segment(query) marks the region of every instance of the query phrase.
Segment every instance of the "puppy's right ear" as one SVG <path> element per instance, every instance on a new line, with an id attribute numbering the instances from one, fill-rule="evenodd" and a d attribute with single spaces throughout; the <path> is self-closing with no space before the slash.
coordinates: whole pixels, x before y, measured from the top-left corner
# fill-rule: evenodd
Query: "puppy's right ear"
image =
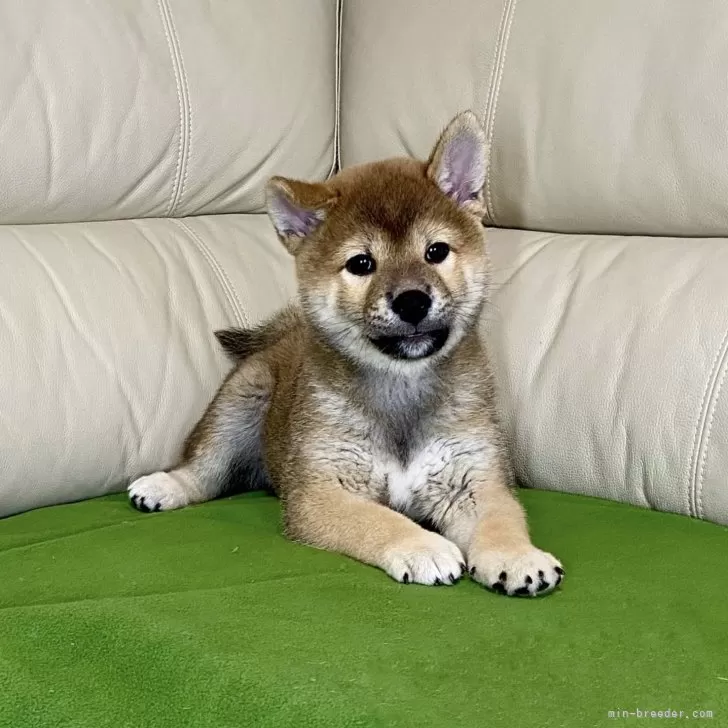
<path id="1" fill-rule="evenodd" d="M 266 197 L 267 211 L 279 237 L 290 253 L 295 256 L 299 252 L 302 242 L 313 234 L 325 220 L 328 212 L 338 197 L 322 183 L 309 183 L 281 177 L 273 177 L 266 186 Z"/>

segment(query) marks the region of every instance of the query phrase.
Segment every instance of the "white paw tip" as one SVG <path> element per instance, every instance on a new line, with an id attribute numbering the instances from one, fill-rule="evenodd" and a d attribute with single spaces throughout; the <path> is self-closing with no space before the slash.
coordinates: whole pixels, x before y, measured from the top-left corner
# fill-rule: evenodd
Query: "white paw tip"
<path id="1" fill-rule="evenodd" d="M 452 585 L 460 579 L 464 571 L 465 565 L 462 555 L 456 546 L 444 538 L 434 533 L 430 533 L 425 536 L 399 544 L 390 553 L 386 570 L 396 580 L 404 584 L 415 583 L 429 585 Z"/>
<path id="2" fill-rule="evenodd" d="M 485 552 L 478 554 L 471 560 L 469 571 L 471 577 L 493 592 L 510 596 L 518 596 L 531 597 L 544 595 L 554 590 L 564 578 L 565 572 L 560 562 L 550 554 L 535 548 L 523 554 L 517 555 L 509 555 L 497 552 Z"/>
<path id="3" fill-rule="evenodd" d="M 175 478 L 167 472 L 159 472 L 141 477 L 131 483 L 128 488 L 130 502 L 137 510 L 147 513 L 174 509 L 187 505 L 189 501 L 183 485 Z"/>

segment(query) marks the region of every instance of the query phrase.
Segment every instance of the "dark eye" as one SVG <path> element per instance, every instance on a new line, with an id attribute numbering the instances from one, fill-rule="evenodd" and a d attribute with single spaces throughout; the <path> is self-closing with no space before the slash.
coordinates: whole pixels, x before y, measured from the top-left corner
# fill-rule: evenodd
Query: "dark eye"
<path id="1" fill-rule="evenodd" d="M 430 245 L 427 249 L 425 255 L 425 260 L 429 263 L 434 264 L 438 264 L 444 261 L 447 257 L 450 251 L 450 248 L 448 244 L 441 242 L 437 242 Z"/>
<path id="2" fill-rule="evenodd" d="M 361 276 L 371 275 L 376 269 L 376 262 L 372 256 L 365 254 L 360 254 L 351 258 L 346 262 L 345 267 L 348 272 L 354 275 Z"/>

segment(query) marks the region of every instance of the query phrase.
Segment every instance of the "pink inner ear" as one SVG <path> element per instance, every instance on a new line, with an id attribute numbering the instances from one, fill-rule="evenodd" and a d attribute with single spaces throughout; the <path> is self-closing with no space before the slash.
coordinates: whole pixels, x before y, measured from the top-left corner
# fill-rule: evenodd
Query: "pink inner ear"
<path id="1" fill-rule="evenodd" d="M 322 220 L 319 211 L 298 207 L 283 194 L 277 194 L 272 205 L 271 212 L 279 233 L 285 236 L 305 237 L 312 233 Z"/>
<path id="2" fill-rule="evenodd" d="M 459 134 L 447 141 L 440 163 L 438 182 L 443 192 L 454 199 L 459 205 L 477 196 L 484 183 L 484 155 L 481 141 L 476 137 L 466 132 Z"/>

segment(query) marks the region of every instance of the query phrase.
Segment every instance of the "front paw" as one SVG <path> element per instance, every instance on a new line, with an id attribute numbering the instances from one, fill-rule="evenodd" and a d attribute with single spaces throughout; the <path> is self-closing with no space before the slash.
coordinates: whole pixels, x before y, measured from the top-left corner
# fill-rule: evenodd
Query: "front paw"
<path id="1" fill-rule="evenodd" d="M 493 591 L 510 596 L 535 596 L 548 593 L 557 587 L 563 579 L 565 573 L 561 564 L 554 556 L 532 546 L 529 550 L 516 554 L 501 552 L 493 550 L 480 550 L 470 555 L 468 566 L 471 577 Z"/>
<path id="2" fill-rule="evenodd" d="M 424 531 L 421 535 L 403 539 L 394 543 L 385 553 L 383 567 L 388 574 L 401 583 L 416 583 L 428 585 L 450 585 L 459 580 L 465 568 L 465 562 L 462 554 L 457 546 L 443 537 L 433 532 Z"/>
<path id="3" fill-rule="evenodd" d="M 158 472 L 137 479 L 128 486 L 128 493 L 131 504 L 138 510 L 145 512 L 153 512 L 176 509 L 188 505 L 190 501 L 188 492 L 184 485 L 168 472 Z"/>

